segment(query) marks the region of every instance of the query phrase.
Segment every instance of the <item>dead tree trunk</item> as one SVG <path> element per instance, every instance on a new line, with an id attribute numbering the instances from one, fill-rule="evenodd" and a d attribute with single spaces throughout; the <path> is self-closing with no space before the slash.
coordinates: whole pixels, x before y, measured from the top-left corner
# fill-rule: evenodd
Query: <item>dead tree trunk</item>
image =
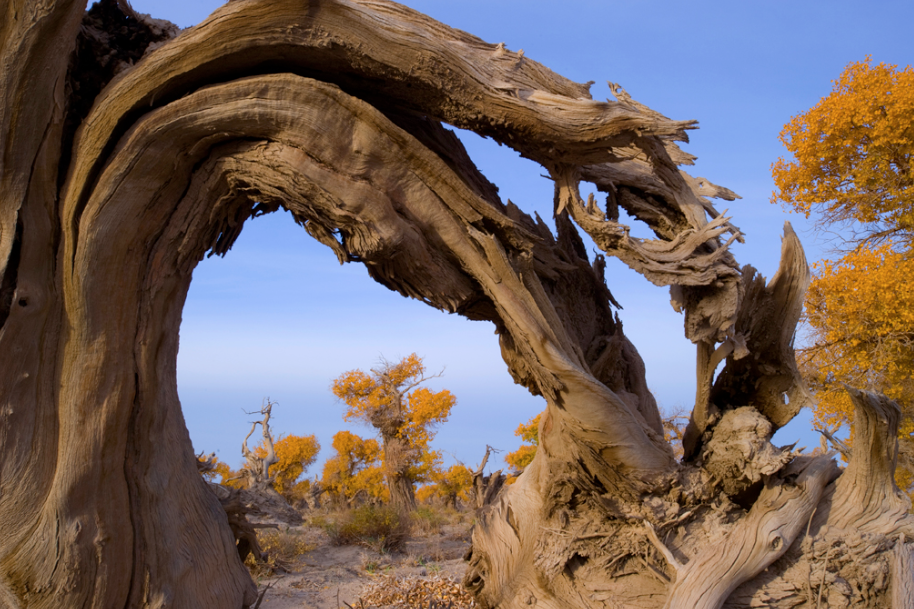
<path id="1" fill-rule="evenodd" d="M 477 510 L 481 509 L 492 502 L 504 484 L 506 479 L 502 474 L 502 470 L 498 470 L 489 476 L 485 476 L 484 471 L 491 453 L 499 451 L 487 445 L 484 456 L 476 470 L 471 472 L 472 480 L 473 493 L 475 501 L 475 506 Z"/>
<path id="2" fill-rule="evenodd" d="M 252 427 L 242 444 L 241 452 L 247 463 L 243 473 L 247 479 L 247 488 L 255 492 L 264 493 L 271 491 L 276 494 L 272 486 L 273 480 L 268 469 L 278 461 L 275 451 L 273 438 L 269 423 L 272 412 L 273 403 L 267 399 L 258 413 L 263 416 L 262 420 L 252 422 Z M 247 442 L 259 424 L 261 426 L 262 436 L 262 445 L 265 453 L 262 457 L 248 448 Z M 256 414 L 250 412 L 246 414 Z"/>
<path id="3" fill-rule="evenodd" d="M 512 378 L 546 400 L 536 459 L 479 514 L 466 584 L 487 607 L 816 607 L 820 593 L 829 606 L 910 606 L 911 507 L 893 485 L 898 409 L 878 396 L 854 393 L 858 426 L 850 464 L 843 473 L 829 456 L 809 457 L 770 445 L 771 434 L 793 417 L 808 399 L 792 356 L 792 339 L 809 273 L 799 242 L 787 226 L 779 271 L 770 282 L 736 263 L 726 246 L 741 234 L 705 197 L 735 198 L 734 193 L 678 170 L 693 159 L 675 145 L 694 123 L 671 121 L 616 90 L 616 102 L 593 102 L 587 89 L 500 45 L 491 45 L 384 0 L 237 0 L 179 36 L 171 25 L 131 14 L 126 4 L 108 0 L 86 16 L 84 2 L 9 0 L 0 25 L 0 525 L 0 605 L 7 607 L 242 607 L 255 602 L 255 588 L 240 562 L 225 512 L 199 475 L 177 396 L 175 367 L 181 311 L 194 267 L 206 253 L 225 254 L 248 218 L 284 207 L 343 262 L 360 261 L 381 284 L 441 309 L 494 323 Z M 667 285 L 697 351 L 698 392 L 680 463 L 674 459 L 644 377 L 644 364 L 612 311 L 601 257 L 590 263 L 578 229 L 657 285 Z M 493 138 L 541 164 L 555 181 L 556 235 L 509 202 L 505 206 L 443 121 Z M 618 207 L 649 224 L 657 239 L 635 239 L 619 221 Z M 608 194 L 604 207 L 578 194 L 582 178 Z"/>
<path id="4" fill-rule="evenodd" d="M 262 415 L 262 420 L 252 422 L 252 428 L 243 441 L 241 451 L 247 463 L 241 472 L 246 488 L 245 493 L 253 506 L 263 514 L 291 525 L 296 525 L 302 523 L 302 517 L 273 486 L 274 479 L 269 472 L 270 467 L 278 462 L 274 446 L 274 441 L 269 423 L 272 413 L 272 408 L 275 404 L 267 398 L 259 411 L 246 413 Z M 261 429 L 263 453 L 248 448 L 247 443 L 259 424 Z M 229 519 L 231 524 L 231 514 Z"/>

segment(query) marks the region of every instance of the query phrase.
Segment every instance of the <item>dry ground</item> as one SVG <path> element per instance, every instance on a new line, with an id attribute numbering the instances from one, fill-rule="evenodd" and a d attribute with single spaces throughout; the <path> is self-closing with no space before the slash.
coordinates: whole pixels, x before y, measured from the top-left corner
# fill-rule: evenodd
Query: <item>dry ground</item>
<path id="1" fill-rule="evenodd" d="M 463 557 L 469 545 L 472 514 L 431 510 L 431 518 L 421 519 L 414 525 L 411 536 L 400 551 L 380 552 L 365 545 L 334 545 L 325 529 L 327 523 L 339 515 L 305 513 L 305 524 L 301 526 L 280 525 L 279 529 L 265 529 L 260 536 L 272 566 L 256 565 L 250 567 L 260 590 L 266 590 L 260 609 L 297 609 L 305 607 L 317 609 L 345 609 L 349 607 L 361 609 L 391 607 L 425 609 L 462 609 L 474 606 L 459 584 L 466 567 Z"/>

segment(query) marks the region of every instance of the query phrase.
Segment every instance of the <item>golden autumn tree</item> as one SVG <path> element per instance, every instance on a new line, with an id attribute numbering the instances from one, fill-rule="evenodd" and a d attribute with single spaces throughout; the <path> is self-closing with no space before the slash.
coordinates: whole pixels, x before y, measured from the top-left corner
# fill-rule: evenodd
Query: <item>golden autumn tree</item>
<path id="1" fill-rule="evenodd" d="M 868 60 L 849 64 L 837 80 L 831 93 L 808 111 L 793 118 L 781 133 L 781 140 L 793 156 L 793 161 L 779 160 L 772 166 L 776 188 L 772 199 L 808 216 L 813 215 L 817 230 L 840 233 L 843 257 L 818 263 L 805 302 L 809 332 L 808 346 L 799 350 L 798 359 L 808 384 L 817 393 L 816 422 L 829 431 L 851 422 L 855 410 L 843 384 L 885 393 L 902 407 L 904 417 L 899 428 L 902 463 L 910 471 L 914 405 L 914 271 L 912 236 L 914 221 L 914 72 L 910 65 L 903 69 L 882 63 L 874 65 Z M 899 468 L 896 477 L 900 487 L 911 490 L 910 472 Z"/>
<path id="2" fill-rule="evenodd" d="M 217 483 L 217 477 L 219 478 L 218 483 L 227 486 L 232 486 L 236 488 L 241 488 L 240 477 L 240 473 L 232 470 L 230 466 L 216 457 L 214 453 L 208 456 L 197 455 L 199 464 L 206 464 L 204 468 L 198 466 L 204 479 L 208 482 Z"/>
<path id="3" fill-rule="evenodd" d="M 811 109 L 793 118 L 782 130 L 780 139 L 794 158 L 792 162 L 781 158 L 771 166 L 776 189 L 771 199 L 808 216 L 814 213 L 817 228 L 825 230 L 848 229 L 850 246 L 871 246 L 891 240 L 900 248 L 909 248 L 914 227 L 914 175 L 911 170 L 914 157 L 914 70 L 881 63 L 874 66 L 869 58 L 864 62 L 850 63 L 834 84 L 833 91 Z"/>
<path id="4" fill-rule="evenodd" d="M 332 383 L 332 392 L 348 406 L 343 418 L 348 421 L 357 420 L 371 425 L 377 429 L 382 441 L 384 471 L 393 507 L 400 511 L 412 511 L 416 510 L 415 483 L 428 481 L 441 457 L 428 446 L 435 435 L 433 428 L 446 420 L 457 399 L 447 390 L 435 392 L 420 385 L 438 375 L 426 376 L 422 359 L 414 353 L 396 363 L 383 360 L 369 374 L 357 369 L 343 374 Z"/>
<path id="5" fill-rule="evenodd" d="M 320 450 L 320 445 L 315 435 L 300 436 L 290 435 L 281 437 L 273 444 L 277 461 L 269 467 L 269 473 L 274 489 L 290 502 L 303 496 L 308 489 L 310 482 L 306 479 L 301 481 L 301 477 L 308 467 L 314 463 Z M 261 458 L 266 457 L 267 451 L 262 442 L 254 448 L 254 454 Z"/>
<path id="6" fill-rule="evenodd" d="M 417 494 L 419 500 L 426 501 L 434 497 L 441 499 L 446 506 L 456 509 L 458 499 L 469 501 L 469 493 L 473 485 L 472 473 L 464 464 L 456 463 L 446 470 L 436 469 L 431 476 L 431 483 L 421 488 Z"/>
<path id="7" fill-rule="evenodd" d="M 375 439 L 365 439 L 346 430 L 335 433 L 332 440 L 334 455 L 325 462 L 322 473 L 321 483 L 328 494 L 334 499 L 343 503 L 350 501 L 362 491 L 369 497 L 380 500 L 387 500 L 389 496 L 384 480 L 384 473 L 381 456 L 381 447 Z"/>
<path id="8" fill-rule="evenodd" d="M 534 458 L 539 441 L 539 426 L 542 412 L 525 423 L 520 424 L 513 434 L 520 437 L 524 443 L 516 451 L 509 453 L 505 456 L 505 462 L 516 472 L 522 471 Z"/>

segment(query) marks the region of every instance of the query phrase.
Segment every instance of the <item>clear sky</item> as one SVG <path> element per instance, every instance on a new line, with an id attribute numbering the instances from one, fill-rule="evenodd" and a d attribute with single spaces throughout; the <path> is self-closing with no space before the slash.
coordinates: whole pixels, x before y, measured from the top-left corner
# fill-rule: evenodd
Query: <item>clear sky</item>
<path id="1" fill-rule="evenodd" d="M 752 263 L 770 278 L 777 266 L 783 222 L 790 220 L 802 238 L 810 263 L 828 255 L 826 245 L 816 241 L 807 221 L 768 202 L 773 187 L 769 167 L 784 151 L 776 137 L 784 123 L 825 96 L 846 63 L 866 58 L 903 65 L 912 64 L 914 1 L 754 1 L 592 0 L 408 0 L 405 4 L 493 43 L 501 42 L 577 82 L 597 81 L 591 90 L 596 99 L 610 97 L 606 81 L 619 82 L 635 99 L 676 120 L 697 119 L 701 125 L 684 148 L 700 158 L 689 171 L 736 191 L 743 200 L 717 203 L 746 234 L 746 244 L 733 247 L 740 264 Z M 348 369 L 372 367 L 382 355 L 392 360 L 416 351 L 432 372 L 446 369 L 430 386 L 450 389 L 459 401 L 434 443 L 449 462 L 477 463 L 488 444 L 508 452 L 520 445 L 512 430 L 544 408 L 544 403 L 513 384 L 501 359 L 492 325 L 442 313 L 376 285 L 359 264 L 338 265 L 331 251 L 309 237 L 284 211 L 251 221 L 227 257 L 206 259 L 197 267 L 184 311 L 178 366 L 179 395 L 196 451 L 214 451 L 233 467 L 241 463 L 240 444 L 250 425 L 243 410 L 255 410 L 267 395 L 275 401 L 274 432 L 286 434 L 316 434 L 323 448 L 319 461 L 329 457 L 331 436 L 343 427 L 342 408 L 329 391 L 331 380 Z M 671 309 L 667 290 L 654 287 L 619 263 L 609 263 L 607 284 L 624 308 L 620 314 L 625 330 L 645 359 L 649 385 L 663 408 L 691 407 L 694 394 L 694 347 L 683 337 L 682 318 Z M 552 208 L 552 187 L 539 166 L 471 133 L 459 132 L 473 159 L 506 199 L 548 218 Z M 199 22 L 222 3 L 214 0 L 133 0 L 134 9 L 187 27 Z M 783 443 L 819 444 L 804 413 L 775 437 Z M 370 428 L 349 427 L 361 435 L 372 435 Z"/>

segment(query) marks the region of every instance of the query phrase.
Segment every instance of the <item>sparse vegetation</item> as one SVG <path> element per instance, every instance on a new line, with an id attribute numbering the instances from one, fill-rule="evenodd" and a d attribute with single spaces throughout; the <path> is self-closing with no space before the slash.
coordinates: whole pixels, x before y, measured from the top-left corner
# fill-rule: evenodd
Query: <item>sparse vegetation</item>
<path id="1" fill-rule="evenodd" d="M 325 528 L 333 543 L 340 545 L 353 544 L 363 545 L 379 553 L 387 552 L 400 549 L 409 535 L 409 521 L 405 518 L 400 516 L 396 510 L 386 505 L 379 505 L 367 504 L 345 513 L 342 519 L 333 525 Z"/>
<path id="2" fill-rule="evenodd" d="M 420 506 L 412 516 L 412 528 L 414 533 L 423 535 L 436 534 L 440 532 L 447 519 L 442 513 L 440 509 L 430 506 Z"/>
<path id="3" fill-rule="evenodd" d="M 478 606 L 467 591 L 453 578 L 436 576 L 429 579 L 409 577 L 382 576 L 370 584 L 359 599 L 361 606 L 367 607 L 374 606 L 378 607 L 393 606 L 411 609 L 447 608 L 452 609 L 470 609 Z"/>
<path id="4" fill-rule="evenodd" d="M 260 529 L 256 535 L 263 555 L 263 560 L 258 560 L 250 553 L 244 561 L 253 578 L 257 579 L 270 576 L 279 571 L 289 571 L 303 556 L 317 547 L 315 541 L 308 538 L 303 530 L 286 527 Z"/>

